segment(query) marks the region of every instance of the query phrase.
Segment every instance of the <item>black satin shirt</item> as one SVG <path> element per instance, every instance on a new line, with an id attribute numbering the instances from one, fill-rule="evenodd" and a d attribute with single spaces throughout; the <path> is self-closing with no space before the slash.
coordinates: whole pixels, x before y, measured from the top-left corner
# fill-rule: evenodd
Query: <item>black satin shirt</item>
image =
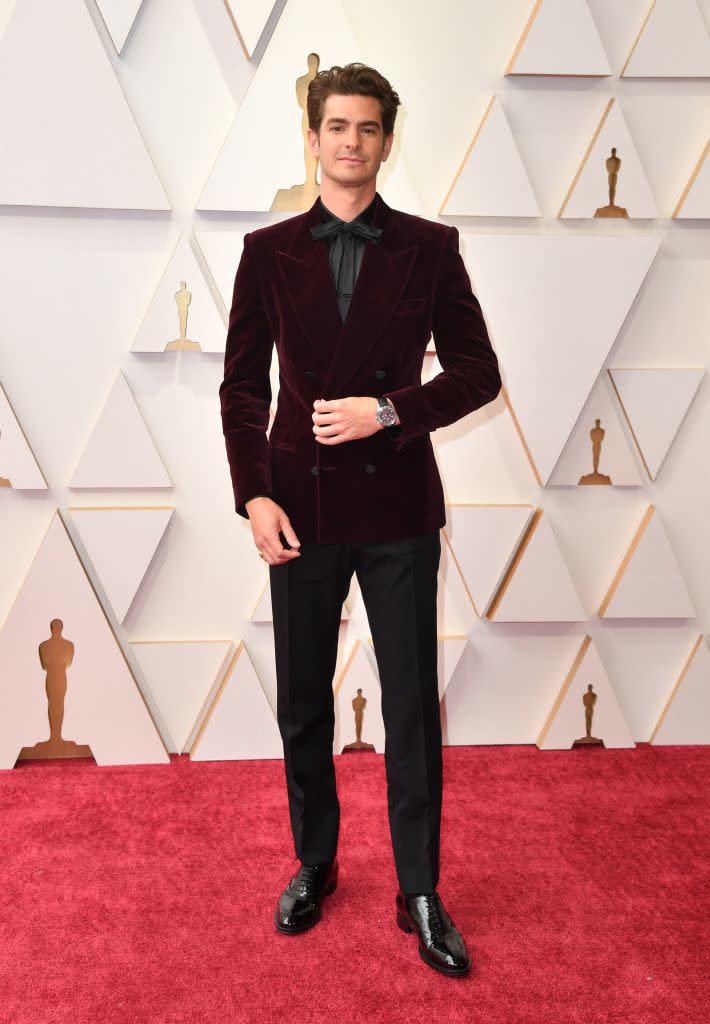
<path id="1" fill-rule="evenodd" d="M 365 245 L 369 243 L 365 239 L 352 234 L 345 238 L 336 236 L 327 239 L 330 270 L 342 321 L 345 321 L 361 264 Z M 354 218 L 352 222 L 361 222 L 371 225 L 379 199 L 377 193 L 371 203 Z M 336 217 L 319 199 L 322 223 L 333 220 L 341 222 L 340 218 Z"/>

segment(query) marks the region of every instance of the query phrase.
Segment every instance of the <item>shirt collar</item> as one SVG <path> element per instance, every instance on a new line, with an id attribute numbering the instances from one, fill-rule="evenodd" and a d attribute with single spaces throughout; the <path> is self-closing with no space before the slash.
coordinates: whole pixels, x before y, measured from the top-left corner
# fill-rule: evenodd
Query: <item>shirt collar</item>
<path id="1" fill-rule="evenodd" d="M 371 225 L 373 220 L 375 211 L 379 200 L 379 193 L 376 193 L 370 204 L 357 215 L 351 222 L 363 223 Z M 341 223 L 345 223 L 327 208 L 319 196 L 319 200 L 321 215 L 321 219 L 324 223 L 333 220 L 337 221 Z"/>

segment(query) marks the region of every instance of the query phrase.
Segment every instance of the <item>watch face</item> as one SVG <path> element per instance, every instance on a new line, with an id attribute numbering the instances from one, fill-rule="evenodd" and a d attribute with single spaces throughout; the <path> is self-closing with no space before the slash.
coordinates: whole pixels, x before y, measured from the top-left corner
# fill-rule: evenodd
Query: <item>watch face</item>
<path id="1" fill-rule="evenodd" d="M 388 404 L 379 408 L 376 414 L 378 421 L 385 427 L 393 425 L 396 419 L 394 411 Z"/>

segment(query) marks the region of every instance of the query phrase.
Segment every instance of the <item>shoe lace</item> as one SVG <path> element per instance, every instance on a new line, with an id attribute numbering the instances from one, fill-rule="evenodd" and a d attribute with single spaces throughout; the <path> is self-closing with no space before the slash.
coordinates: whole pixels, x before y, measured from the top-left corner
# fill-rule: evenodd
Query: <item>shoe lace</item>
<path id="1" fill-rule="evenodd" d="M 425 895 L 425 901 L 427 916 L 427 922 L 433 941 L 435 941 L 442 937 L 446 929 L 439 897 L 437 893 Z"/>
<path id="2" fill-rule="evenodd" d="M 302 865 L 300 875 L 301 880 L 309 884 L 317 878 L 319 866 L 314 864 L 312 865 Z"/>
<path id="3" fill-rule="evenodd" d="M 297 887 L 306 891 L 311 891 L 319 876 L 320 865 L 316 864 L 307 864 L 301 866 L 297 878 Z"/>

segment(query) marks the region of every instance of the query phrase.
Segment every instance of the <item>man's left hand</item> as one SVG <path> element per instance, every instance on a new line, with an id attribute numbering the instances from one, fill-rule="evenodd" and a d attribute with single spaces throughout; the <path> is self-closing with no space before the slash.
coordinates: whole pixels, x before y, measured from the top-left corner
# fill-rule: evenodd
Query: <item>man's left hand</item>
<path id="1" fill-rule="evenodd" d="M 377 398 L 370 396 L 350 397 L 333 400 L 319 399 L 314 402 L 313 429 L 317 442 L 330 445 L 369 436 L 377 431 L 384 429 L 376 420 L 375 415 L 379 404 Z"/>

